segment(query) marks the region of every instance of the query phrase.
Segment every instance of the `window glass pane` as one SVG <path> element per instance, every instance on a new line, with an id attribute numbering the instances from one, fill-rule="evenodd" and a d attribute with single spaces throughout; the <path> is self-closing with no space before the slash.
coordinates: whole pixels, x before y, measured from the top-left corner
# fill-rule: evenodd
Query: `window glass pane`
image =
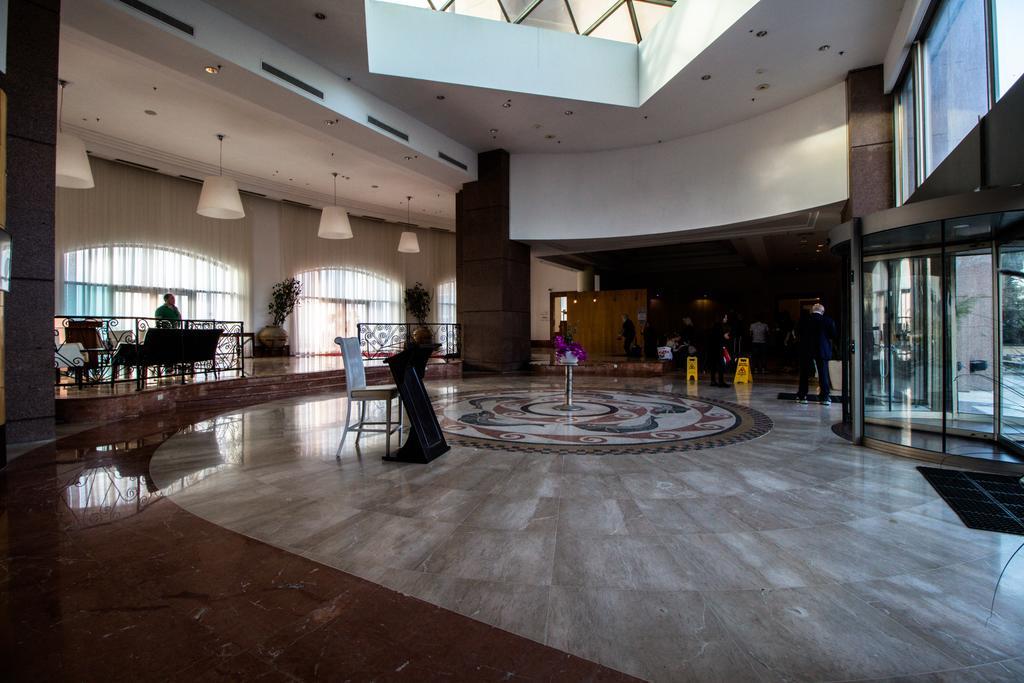
<path id="1" fill-rule="evenodd" d="M 171 248 L 131 245 L 110 245 L 76 250 L 64 253 L 64 316 L 152 317 L 162 302 L 163 293 L 175 293 L 178 307 L 184 319 L 237 321 L 242 319 L 244 304 L 241 272 L 225 264 Z"/>
<path id="2" fill-rule="evenodd" d="M 1021 40 L 1021 32 L 1024 28 L 1024 0 L 994 0 L 994 23 L 997 99 L 1003 96 L 1024 72 L 1024 40 Z"/>
<path id="3" fill-rule="evenodd" d="M 916 136 L 915 113 L 914 84 L 913 74 L 909 73 L 904 80 L 903 86 L 899 90 L 896 109 L 899 138 L 899 179 L 901 204 L 913 193 L 917 186 L 916 167 L 916 149 L 917 141 Z"/>
<path id="4" fill-rule="evenodd" d="M 986 32 L 985 27 L 985 0 L 943 0 L 929 30 L 924 45 L 926 84 L 926 167 L 929 175 L 973 128 L 988 109 Z"/>

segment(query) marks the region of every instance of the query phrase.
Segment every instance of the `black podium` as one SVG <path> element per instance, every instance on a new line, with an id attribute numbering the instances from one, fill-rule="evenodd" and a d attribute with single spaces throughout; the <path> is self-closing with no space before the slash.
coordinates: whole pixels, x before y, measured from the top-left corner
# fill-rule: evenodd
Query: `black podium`
<path id="1" fill-rule="evenodd" d="M 447 452 L 450 448 L 444 438 L 423 382 L 427 360 L 440 345 L 412 345 L 403 351 L 387 358 L 386 360 L 398 389 L 399 395 L 411 425 L 410 432 L 404 445 L 393 454 L 384 456 L 382 460 L 389 461 L 416 463 L 427 463 Z"/>

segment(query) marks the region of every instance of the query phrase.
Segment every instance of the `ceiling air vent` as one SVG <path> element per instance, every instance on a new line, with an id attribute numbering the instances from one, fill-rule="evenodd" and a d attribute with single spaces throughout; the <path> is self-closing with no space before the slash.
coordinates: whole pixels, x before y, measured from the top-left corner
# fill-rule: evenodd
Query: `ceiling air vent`
<path id="1" fill-rule="evenodd" d="M 359 215 L 354 217 L 369 221 L 382 223 L 387 221 L 382 218 L 374 216 L 363 215 Z"/>
<path id="2" fill-rule="evenodd" d="M 320 99 L 324 99 L 324 92 L 305 82 L 300 79 L 265 62 L 262 62 L 262 69 L 267 72 L 288 83 Z"/>
<path id="3" fill-rule="evenodd" d="M 201 184 L 203 182 L 201 179 L 194 177 L 186 175 L 181 175 L 179 174 L 178 178 L 184 179 L 188 181 Z"/>
<path id="4" fill-rule="evenodd" d="M 263 193 L 256 192 L 242 189 L 238 189 L 240 194 L 260 198 L 265 198 L 267 195 Z"/>
<path id="5" fill-rule="evenodd" d="M 121 3 L 147 15 L 169 26 L 190 36 L 194 36 L 194 27 L 152 6 L 138 0 L 120 0 Z"/>
<path id="6" fill-rule="evenodd" d="M 468 166 L 452 157 L 444 153 L 439 151 L 438 154 L 441 159 L 465 171 L 468 171 Z"/>
<path id="7" fill-rule="evenodd" d="M 151 171 L 156 172 L 159 170 L 158 168 L 130 161 L 119 158 L 115 158 L 115 161 L 122 164 L 139 169 Z"/>
<path id="8" fill-rule="evenodd" d="M 395 136 L 405 141 L 409 141 L 409 135 L 379 120 L 372 116 L 368 116 L 367 119 L 370 124 Z"/>
<path id="9" fill-rule="evenodd" d="M 307 208 L 311 208 L 310 204 L 299 202 L 288 199 L 282 199 L 281 202 L 285 204 L 289 204 L 289 205 Z"/>

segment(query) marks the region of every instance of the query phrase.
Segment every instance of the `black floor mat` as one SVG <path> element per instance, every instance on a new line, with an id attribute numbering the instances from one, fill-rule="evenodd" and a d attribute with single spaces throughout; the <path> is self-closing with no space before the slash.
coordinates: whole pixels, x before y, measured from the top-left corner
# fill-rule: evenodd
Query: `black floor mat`
<path id="1" fill-rule="evenodd" d="M 954 510 L 968 528 L 1024 535 L 1024 488 L 1017 477 L 919 466 L 918 469 L 950 507 Z"/>

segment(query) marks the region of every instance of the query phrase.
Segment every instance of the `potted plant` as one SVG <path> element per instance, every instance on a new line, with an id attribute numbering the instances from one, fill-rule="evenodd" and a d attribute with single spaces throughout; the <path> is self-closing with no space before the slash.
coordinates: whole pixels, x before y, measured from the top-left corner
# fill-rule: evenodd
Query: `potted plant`
<path id="1" fill-rule="evenodd" d="M 292 277 L 275 284 L 272 289 L 271 298 L 268 308 L 268 312 L 272 320 L 271 324 L 264 327 L 257 333 L 257 338 L 262 346 L 273 349 L 282 348 L 288 344 L 288 336 L 283 326 L 285 321 L 299 303 L 302 290 L 302 283 L 297 279 Z"/>
<path id="2" fill-rule="evenodd" d="M 559 363 L 567 365 L 574 365 L 587 359 L 587 355 L 583 346 L 574 340 L 575 326 L 567 325 L 564 335 L 556 335 L 554 339 L 554 345 L 556 358 Z"/>
<path id="3" fill-rule="evenodd" d="M 416 282 L 414 286 L 406 289 L 404 295 L 404 302 L 407 314 L 418 322 L 418 327 L 411 333 L 412 341 L 417 344 L 429 344 L 432 340 L 432 335 L 429 329 L 424 325 L 429 313 L 432 300 L 431 292 L 424 288 L 421 282 Z"/>

